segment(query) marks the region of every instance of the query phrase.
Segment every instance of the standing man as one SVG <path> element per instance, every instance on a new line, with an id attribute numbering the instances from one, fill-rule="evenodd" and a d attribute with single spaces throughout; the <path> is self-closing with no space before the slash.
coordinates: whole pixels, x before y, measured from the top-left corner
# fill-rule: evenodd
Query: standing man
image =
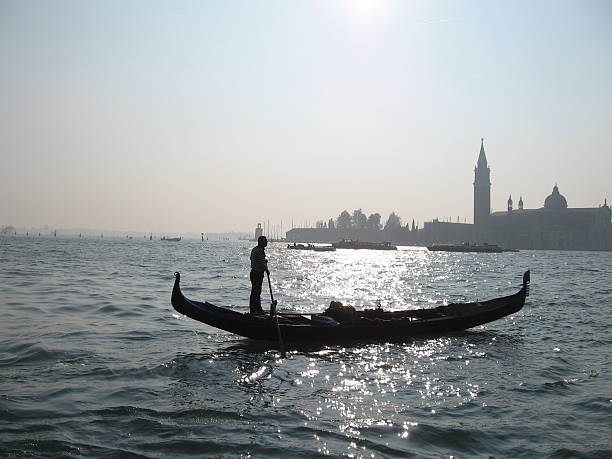
<path id="1" fill-rule="evenodd" d="M 260 315 L 265 314 L 261 306 L 261 295 L 264 273 L 269 273 L 265 256 L 265 248 L 267 245 L 267 238 L 264 236 L 260 236 L 257 241 L 258 245 L 252 249 L 250 257 L 251 265 L 250 277 L 252 288 L 250 298 L 250 313 Z"/>

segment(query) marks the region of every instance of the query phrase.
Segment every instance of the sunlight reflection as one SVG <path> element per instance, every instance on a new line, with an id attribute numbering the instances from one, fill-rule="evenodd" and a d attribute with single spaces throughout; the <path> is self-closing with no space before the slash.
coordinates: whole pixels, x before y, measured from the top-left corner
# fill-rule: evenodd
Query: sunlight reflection
<path id="1" fill-rule="evenodd" d="M 445 337 L 402 344 L 379 343 L 352 347 L 332 346 L 307 354 L 295 383 L 301 387 L 306 381 L 319 394 L 326 393 L 330 395 L 321 398 L 316 409 L 302 413 L 309 420 L 328 420 L 337 423 L 340 431 L 352 438 L 360 438 L 366 429 L 384 428 L 394 430 L 399 438 L 408 440 L 411 430 L 417 425 L 411 413 L 421 413 L 425 408 L 432 416 L 449 407 L 455 407 L 476 399 L 481 389 L 469 379 L 464 363 L 478 354 L 486 354 L 464 339 Z"/>
<path id="2" fill-rule="evenodd" d="M 414 308 L 427 305 L 448 303 L 450 299 L 439 286 L 449 281 L 449 270 L 445 263 L 431 257 L 427 252 L 412 250 L 399 250 L 394 252 L 365 250 L 340 250 L 327 254 L 317 254 L 317 259 L 311 253 L 297 252 L 284 254 L 287 271 L 294 273 L 291 279 L 284 279 L 279 287 L 281 291 L 295 292 L 293 299 L 288 299 L 288 303 L 300 305 L 294 306 L 297 311 L 321 310 L 328 305 L 331 300 L 338 300 L 359 307 L 373 307 L 378 304 L 387 309 L 393 310 Z M 431 283 L 433 278 L 437 283 L 435 290 Z M 321 256 L 326 257 L 327 262 L 321 262 Z"/>

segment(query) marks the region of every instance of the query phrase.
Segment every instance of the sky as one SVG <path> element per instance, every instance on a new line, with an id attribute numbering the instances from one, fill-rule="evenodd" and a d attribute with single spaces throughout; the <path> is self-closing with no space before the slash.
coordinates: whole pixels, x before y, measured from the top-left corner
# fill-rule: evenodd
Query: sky
<path id="1" fill-rule="evenodd" d="M 0 210 L 0 224 L 20 227 L 107 228 L 149 232 L 197 232 L 252 231 L 259 221 L 288 228 L 335 217 L 343 210 L 382 214 L 384 222 L 392 210 L 408 221 L 473 221 L 473 179 L 482 137 L 491 172 L 491 210 L 504 210 L 509 195 L 529 208 L 540 208 L 556 183 L 571 207 L 596 207 L 612 197 L 612 2 L 608 0 L 424 1 L 362 0 L 137 1 L 0 1 Z"/>

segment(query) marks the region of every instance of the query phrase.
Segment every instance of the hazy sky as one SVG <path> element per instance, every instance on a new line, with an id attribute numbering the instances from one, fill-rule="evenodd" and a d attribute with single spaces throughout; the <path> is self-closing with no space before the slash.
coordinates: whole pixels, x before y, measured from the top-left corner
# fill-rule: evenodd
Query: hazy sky
<path id="1" fill-rule="evenodd" d="M 395 210 L 405 222 L 448 218 L 472 221 L 474 170 L 482 136 L 491 170 L 493 211 L 505 209 L 508 196 L 523 197 L 526 208 L 540 208 L 556 182 L 571 207 L 596 207 L 612 195 L 612 1 L 394 1 L 390 0 L 228 1 L 0 1 L 0 225 L 105 228 L 160 232 L 252 230 L 260 220 L 288 226 L 337 216 L 343 209 L 382 213 L 384 219 Z"/>

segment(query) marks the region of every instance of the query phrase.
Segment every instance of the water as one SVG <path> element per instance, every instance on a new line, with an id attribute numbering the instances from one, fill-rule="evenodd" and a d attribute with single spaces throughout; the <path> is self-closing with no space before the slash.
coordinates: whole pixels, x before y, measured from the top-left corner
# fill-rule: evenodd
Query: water
<path id="1" fill-rule="evenodd" d="M 390 309 L 435 306 L 446 302 L 490 298 L 517 292 L 523 271 L 532 269 L 532 293 L 521 313 L 468 332 L 388 343 L 365 342 L 290 347 L 287 358 L 282 359 L 274 343 L 259 343 L 228 334 L 177 314 L 169 304 L 174 271 L 181 271 L 184 295 L 246 311 L 249 293 L 248 258 L 251 242 L 116 240 L 4 237 L 0 239 L 0 275 L 2 319 L 0 327 L 0 457 L 202 457 L 311 457 L 321 455 L 357 457 L 588 457 L 612 455 L 612 369 L 610 349 L 612 253 L 533 251 L 498 254 L 430 253 L 424 250 L 308 252 L 286 250 L 281 244 L 268 246 L 274 293 L 282 311 L 320 311 L 333 299 L 369 308 L 378 302 Z"/>

